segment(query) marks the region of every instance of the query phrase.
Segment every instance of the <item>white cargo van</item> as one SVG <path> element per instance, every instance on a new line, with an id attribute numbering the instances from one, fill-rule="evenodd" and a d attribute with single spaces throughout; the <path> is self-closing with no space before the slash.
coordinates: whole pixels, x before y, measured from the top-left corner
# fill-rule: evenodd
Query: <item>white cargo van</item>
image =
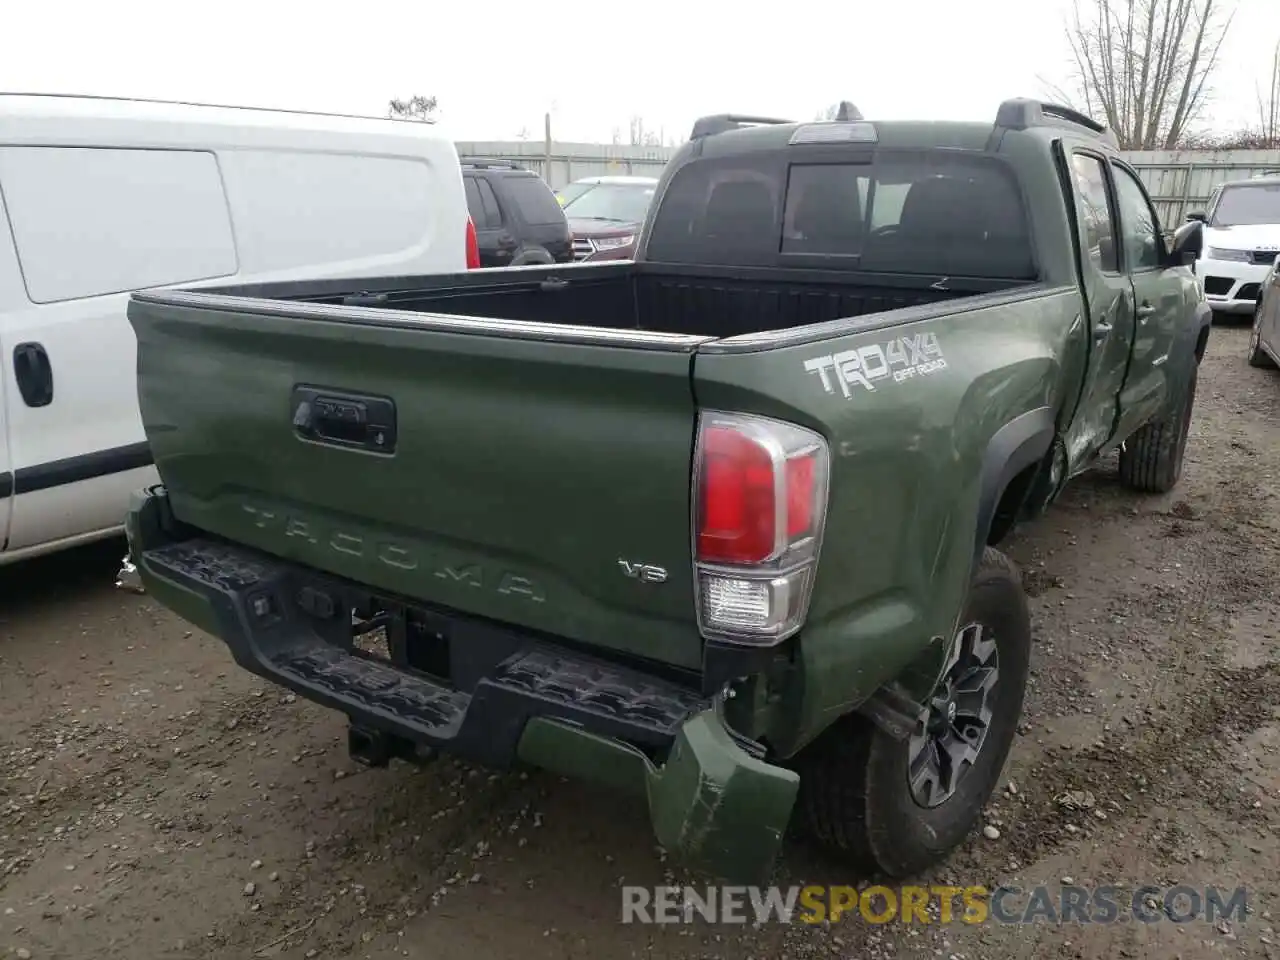
<path id="1" fill-rule="evenodd" d="M 4 397 L 0 419 L 0 564 L 111 535 L 120 529 L 130 492 L 155 480 L 136 402 L 136 345 L 125 312 L 130 291 L 168 285 L 452 272 L 477 264 L 455 145 L 433 124 L 365 118 L 106 98 L 0 94 L 0 374 Z"/>

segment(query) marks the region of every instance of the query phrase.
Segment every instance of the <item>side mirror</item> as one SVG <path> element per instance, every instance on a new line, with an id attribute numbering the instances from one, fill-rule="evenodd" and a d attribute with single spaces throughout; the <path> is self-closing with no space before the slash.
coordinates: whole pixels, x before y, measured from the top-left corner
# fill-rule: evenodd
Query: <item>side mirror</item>
<path id="1" fill-rule="evenodd" d="M 1194 211 L 1196 212 L 1191 212 L 1186 215 L 1186 221 L 1189 222 L 1194 222 L 1192 221 L 1203 223 L 1207 220 L 1206 214 L 1202 211 Z"/>
<path id="2" fill-rule="evenodd" d="M 1181 266 L 1194 264 L 1201 256 L 1203 249 L 1204 222 L 1199 220 L 1189 220 L 1174 233 L 1173 242 L 1168 257 L 1168 266 Z"/>

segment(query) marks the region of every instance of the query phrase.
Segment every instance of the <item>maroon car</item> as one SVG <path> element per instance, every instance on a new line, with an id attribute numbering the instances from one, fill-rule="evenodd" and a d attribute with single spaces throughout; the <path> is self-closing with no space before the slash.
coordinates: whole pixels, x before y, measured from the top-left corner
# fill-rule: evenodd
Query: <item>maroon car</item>
<path id="1" fill-rule="evenodd" d="M 636 237 L 644 220 L 658 182 L 656 178 L 636 176 L 599 176 L 576 181 L 565 190 L 564 210 L 573 238 L 573 253 L 575 261 L 591 261 L 629 259 L 633 255 Z"/>

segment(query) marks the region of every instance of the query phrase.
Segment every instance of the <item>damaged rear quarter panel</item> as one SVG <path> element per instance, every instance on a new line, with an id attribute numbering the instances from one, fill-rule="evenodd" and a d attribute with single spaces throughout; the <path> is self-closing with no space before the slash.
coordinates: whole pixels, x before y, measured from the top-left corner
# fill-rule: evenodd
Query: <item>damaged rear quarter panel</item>
<path id="1" fill-rule="evenodd" d="M 911 308 L 831 325 L 824 339 L 795 337 L 783 344 L 724 341 L 698 352 L 693 370 L 699 407 L 756 413 L 805 425 L 826 436 L 831 452 L 831 478 L 826 525 L 808 620 L 799 637 L 799 663 L 767 736 L 787 756 L 930 650 L 953 632 L 966 594 L 974 554 L 987 449 L 998 430 L 1022 414 L 1048 406 L 1056 415 L 1074 401 L 1084 356 L 1079 295 L 1074 287 L 1033 287 L 1016 294 L 960 299 L 925 310 Z"/>

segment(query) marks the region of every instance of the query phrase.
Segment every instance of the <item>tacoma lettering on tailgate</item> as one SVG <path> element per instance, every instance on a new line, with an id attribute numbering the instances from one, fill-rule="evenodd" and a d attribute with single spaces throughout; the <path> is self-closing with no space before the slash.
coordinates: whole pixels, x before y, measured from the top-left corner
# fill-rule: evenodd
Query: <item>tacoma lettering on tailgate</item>
<path id="1" fill-rule="evenodd" d="M 809 373 L 818 375 L 826 392 L 834 393 L 837 387 L 845 398 L 852 398 L 854 385 L 873 392 L 877 382 L 891 378 L 893 382 L 901 382 L 946 368 L 946 362 L 934 333 L 922 333 L 813 358 L 804 362 L 804 369 Z"/>
<path id="2" fill-rule="evenodd" d="M 404 544 L 376 538 L 291 512 L 242 503 L 241 508 L 251 516 L 254 527 L 281 533 L 287 538 L 294 538 L 349 556 L 373 560 L 392 568 L 409 571 L 424 568 L 432 571 L 437 578 L 455 586 L 490 589 L 501 595 L 520 598 L 540 603 L 547 599 L 543 588 L 533 579 L 516 572 L 488 570 L 480 564 L 465 562 L 452 563 Z"/>

